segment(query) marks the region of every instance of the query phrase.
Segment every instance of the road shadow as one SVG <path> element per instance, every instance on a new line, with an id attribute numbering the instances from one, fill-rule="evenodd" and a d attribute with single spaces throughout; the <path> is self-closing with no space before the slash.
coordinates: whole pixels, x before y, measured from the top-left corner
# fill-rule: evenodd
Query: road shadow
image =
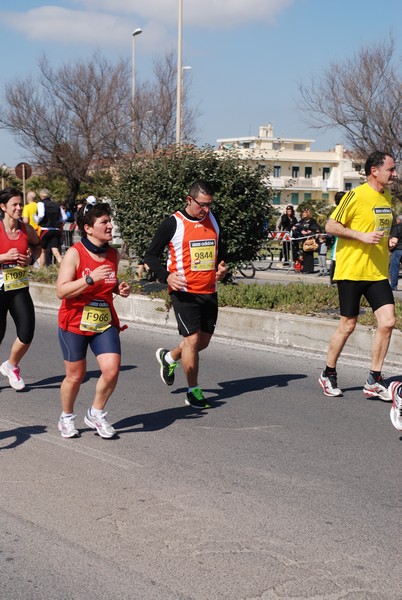
<path id="1" fill-rule="evenodd" d="M 19 427 L 9 430 L 0 432 L 0 450 L 12 449 L 18 446 L 27 441 L 34 435 L 46 433 L 46 426 L 38 425 L 34 426 L 23 426 Z M 3 440 L 7 440 L 8 439 L 14 439 L 8 445 L 4 446 L 1 445 Z"/>
<path id="2" fill-rule="evenodd" d="M 203 387 L 203 391 L 207 394 L 216 394 L 212 399 L 208 396 L 214 403 L 241 395 L 250 392 L 263 390 L 275 387 L 279 388 L 283 387 L 287 387 L 290 381 L 298 380 L 307 378 L 307 374 L 276 374 L 264 376 L 248 378 L 244 378 L 236 380 L 217 382 L 221 389 L 211 388 L 210 389 Z M 183 390 L 174 390 L 173 394 L 183 393 Z"/>
<path id="3" fill-rule="evenodd" d="M 139 415 L 134 415 L 123 419 L 112 424 L 118 431 L 118 437 L 122 434 L 137 432 L 149 432 L 162 430 L 170 426 L 177 420 L 197 420 L 203 418 L 207 413 L 219 407 L 224 403 L 214 401 L 210 409 L 204 411 L 187 406 L 176 407 Z"/>

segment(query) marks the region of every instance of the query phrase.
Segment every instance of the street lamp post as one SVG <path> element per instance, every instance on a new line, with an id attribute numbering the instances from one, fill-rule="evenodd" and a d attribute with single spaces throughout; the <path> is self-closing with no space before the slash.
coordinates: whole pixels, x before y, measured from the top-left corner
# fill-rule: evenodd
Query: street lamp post
<path id="1" fill-rule="evenodd" d="M 133 31 L 132 36 L 132 108 L 132 149 L 133 155 L 135 152 L 136 141 L 135 138 L 135 38 L 142 33 L 142 29 L 138 28 Z"/>
<path id="2" fill-rule="evenodd" d="M 178 38 L 177 61 L 177 89 L 176 94 L 177 98 L 176 111 L 176 144 L 180 147 L 181 139 L 181 122 L 182 100 L 182 20 L 183 4 L 182 0 L 178 0 Z"/>
<path id="3" fill-rule="evenodd" d="M 183 112 L 184 90 L 184 73 L 185 71 L 189 71 L 193 68 L 192 67 L 187 65 L 182 67 L 181 86 L 181 102 L 180 119 L 181 117 L 180 126 L 180 137 L 179 144 L 182 145 L 183 120 Z"/>

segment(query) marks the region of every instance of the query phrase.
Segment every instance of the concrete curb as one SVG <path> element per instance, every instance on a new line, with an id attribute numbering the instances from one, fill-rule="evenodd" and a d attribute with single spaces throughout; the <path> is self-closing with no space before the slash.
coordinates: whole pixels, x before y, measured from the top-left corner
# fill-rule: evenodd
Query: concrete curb
<path id="1" fill-rule="evenodd" d="M 216 333 L 217 337 L 235 340 L 239 342 L 273 345 L 324 354 L 329 340 L 337 326 L 338 320 L 325 319 L 258 310 L 224 307 L 220 309 Z M 124 321 L 153 326 L 171 331 L 177 329 L 175 317 L 172 309 L 167 313 L 164 301 L 140 295 L 132 295 L 126 299 L 116 297 L 115 306 L 120 318 Z M 358 325 L 342 354 L 343 358 L 370 359 L 372 338 L 375 329 Z M 35 307 L 42 310 L 50 309 L 57 310 L 60 303 L 56 296 L 53 285 L 30 283 L 30 291 Z M 390 365 L 402 365 L 402 333 L 396 329 L 393 334 L 386 361 Z"/>

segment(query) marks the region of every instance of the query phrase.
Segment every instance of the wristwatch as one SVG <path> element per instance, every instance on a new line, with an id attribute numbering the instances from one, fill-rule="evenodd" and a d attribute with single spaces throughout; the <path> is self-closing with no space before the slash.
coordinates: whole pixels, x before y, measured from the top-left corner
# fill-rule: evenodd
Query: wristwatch
<path id="1" fill-rule="evenodd" d="M 85 280 L 87 284 L 91 286 L 95 283 L 92 277 L 88 275 L 88 276 L 85 277 Z"/>

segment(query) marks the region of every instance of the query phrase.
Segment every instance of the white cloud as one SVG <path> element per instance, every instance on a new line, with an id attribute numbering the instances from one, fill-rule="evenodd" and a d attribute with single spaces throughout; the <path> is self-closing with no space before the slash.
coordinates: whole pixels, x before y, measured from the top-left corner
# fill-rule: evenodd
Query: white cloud
<path id="1" fill-rule="evenodd" d="M 236 27 L 244 23 L 265 22 L 272 25 L 278 15 L 293 4 L 295 0 L 183 0 L 183 20 L 186 25 L 197 26 L 207 29 L 224 29 Z M 133 13 L 145 20 L 153 20 L 172 25 L 176 24 L 178 11 L 178 0 L 73 0 L 75 4 L 85 7 L 92 10 Z"/>
<path id="2" fill-rule="evenodd" d="M 2 25 L 23 33 L 28 40 L 35 41 L 57 42 L 66 45 L 83 44 L 96 47 L 109 47 L 122 48 L 131 44 L 131 35 L 137 24 L 134 19 L 130 21 L 126 18 L 105 13 L 71 10 L 53 6 L 45 6 L 22 13 L 0 12 L 0 17 Z M 166 29 L 161 23 L 149 22 L 147 26 L 147 36 L 144 36 L 144 46 L 152 49 L 163 40 L 163 44 L 168 45 L 172 42 Z"/>
<path id="3" fill-rule="evenodd" d="M 140 26 L 147 34 L 141 41 L 144 51 L 155 51 L 155 48 L 168 48 L 173 45 L 176 38 L 178 9 L 178 0 L 64 0 L 63 5 L 71 8 L 65 8 L 55 5 L 46 5 L 26 11 L 12 12 L 0 12 L 0 24 L 23 34 L 28 40 L 54 42 L 66 45 L 77 44 L 97 47 L 124 48 L 127 44 L 133 30 Z M 265 22 L 273 25 L 279 13 L 289 7 L 296 0 L 183 0 L 183 17 L 184 27 L 190 26 L 204 30 L 231 29 L 254 22 Z"/>

